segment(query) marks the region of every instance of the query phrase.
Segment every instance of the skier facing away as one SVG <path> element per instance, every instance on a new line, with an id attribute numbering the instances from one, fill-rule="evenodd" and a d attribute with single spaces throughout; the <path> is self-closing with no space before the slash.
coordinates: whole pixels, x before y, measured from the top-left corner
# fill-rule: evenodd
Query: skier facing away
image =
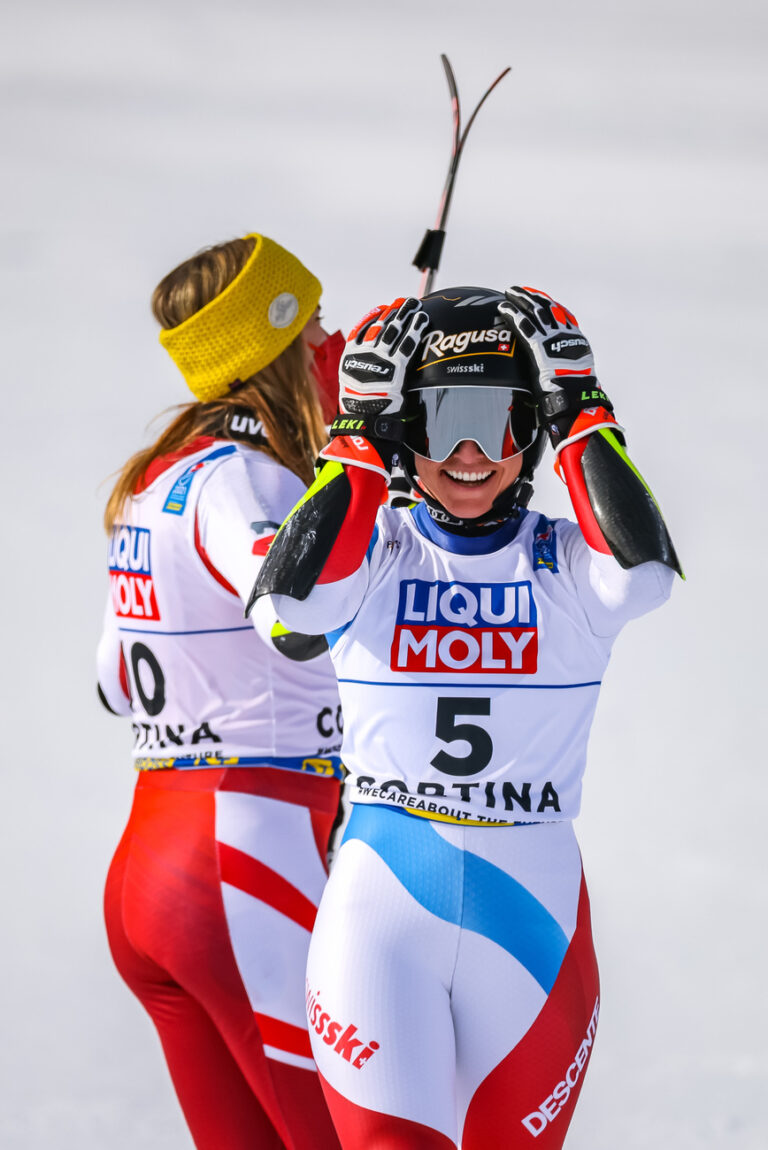
<path id="1" fill-rule="evenodd" d="M 265 236 L 254 234 L 203 251 L 169 273 L 153 293 L 153 312 L 163 328 L 160 339 L 195 395 L 151 446 L 130 459 L 120 473 L 106 509 L 111 590 L 98 657 L 100 695 L 107 708 L 132 719 L 137 784 L 131 816 L 110 868 L 104 900 L 107 930 L 114 963 L 157 1027 L 174 1085 L 195 1145 L 202 1150 L 331 1150 L 338 1146 L 312 1060 L 304 1007 L 304 973 L 310 934 L 327 873 L 326 852 L 339 801 L 341 716 L 335 678 L 324 639 L 290 632 L 278 623 L 267 600 L 251 621 L 244 619 L 244 603 L 278 524 L 312 479 L 312 462 L 326 437 L 316 366 L 333 362 L 333 342 L 320 325 L 320 283 L 295 256 Z"/>
<path id="2" fill-rule="evenodd" d="M 386 1147 L 479 1150 L 562 1147 L 590 1056 L 600 1008 L 587 890 L 572 821 L 578 813 L 588 734 L 613 641 L 624 623 L 664 603 L 679 565 L 657 505 L 629 456 L 609 399 L 596 379 L 591 348 L 569 311 L 538 290 L 458 287 L 374 309 L 351 334 L 342 360 L 339 413 L 316 482 L 279 531 L 255 585 L 252 603 L 269 593 L 285 626 L 328 633 L 345 715 L 344 757 L 352 783 L 352 815 L 316 920 L 306 974 L 311 1043 L 343 1150 Z M 534 472 L 549 436 L 572 499 L 577 523 L 527 510 Z M 410 510 L 380 506 L 396 455 L 424 500 Z"/>

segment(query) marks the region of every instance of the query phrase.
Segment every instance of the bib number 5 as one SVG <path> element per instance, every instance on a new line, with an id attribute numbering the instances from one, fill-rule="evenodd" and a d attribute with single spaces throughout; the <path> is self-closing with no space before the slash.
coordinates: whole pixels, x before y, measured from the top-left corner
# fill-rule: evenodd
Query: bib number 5
<path id="1" fill-rule="evenodd" d="M 470 753 L 460 756 L 441 750 L 431 759 L 431 765 L 441 772 L 457 777 L 473 775 L 483 770 L 491 760 L 493 752 L 493 743 L 488 731 L 474 723 L 456 722 L 462 716 L 490 716 L 491 698 L 471 698 L 439 697 L 437 703 L 435 734 L 443 742 L 450 743 L 461 740 L 469 744 Z"/>

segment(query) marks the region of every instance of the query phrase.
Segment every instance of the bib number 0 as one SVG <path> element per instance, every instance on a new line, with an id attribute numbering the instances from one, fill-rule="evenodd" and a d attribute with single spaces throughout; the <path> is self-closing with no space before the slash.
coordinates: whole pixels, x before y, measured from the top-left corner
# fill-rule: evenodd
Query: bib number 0
<path id="1" fill-rule="evenodd" d="M 456 777 L 473 775 L 483 770 L 491 760 L 493 752 L 493 743 L 488 731 L 474 723 L 456 722 L 462 716 L 490 716 L 491 698 L 472 698 L 438 697 L 437 704 L 435 734 L 442 741 L 448 743 L 463 740 L 470 745 L 469 754 L 458 756 L 441 749 L 431 760 L 431 764 L 439 771 Z"/>
<path id="2" fill-rule="evenodd" d="M 153 717 L 159 714 L 165 706 L 165 677 L 161 667 L 154 653 L 144 643 L 134 642 L 130 651 L 130 662 L 134 687 L 147 714 Z"/>

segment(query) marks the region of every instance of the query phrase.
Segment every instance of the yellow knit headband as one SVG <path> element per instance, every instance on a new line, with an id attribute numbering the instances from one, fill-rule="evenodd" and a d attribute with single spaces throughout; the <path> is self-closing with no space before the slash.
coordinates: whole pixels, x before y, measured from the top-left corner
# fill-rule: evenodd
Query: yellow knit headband
<path id="1" fill-rule="evenodd" d="M 251 234 L 255 247 L 243 269 L 220 294 L 178 326 L 161 331 L 159 339 L 182 373 L 188 385 L 199 401 L 207 402 L 226 394 L 236 381 L 243 381 L 273 362 L 291 343 L 310 319 L 320 299 L 322 285 L 295 256 L 265 236 Z"/>

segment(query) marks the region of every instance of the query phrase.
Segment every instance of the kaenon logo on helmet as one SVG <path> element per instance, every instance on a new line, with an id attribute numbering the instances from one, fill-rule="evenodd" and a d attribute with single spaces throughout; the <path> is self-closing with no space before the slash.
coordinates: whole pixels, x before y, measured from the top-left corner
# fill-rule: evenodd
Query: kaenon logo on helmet
<path id="1" fill-rule="evenodd" d="M 483 345 L 496 343 L 503 354 L 514 355 L 514 345 L 510 348 L 512 333 L 507 329 L 492 328 L 488 329 L 469 330 L 447 335 L 440 329 L 429 332 L 424 343 L 422 355 L 422 364 L 430 357 L 441 359 L 450 351 L 461 355 L 472 345 Z M 508 345 L 507 349 L 502 349 L 500 345 Z"/>

